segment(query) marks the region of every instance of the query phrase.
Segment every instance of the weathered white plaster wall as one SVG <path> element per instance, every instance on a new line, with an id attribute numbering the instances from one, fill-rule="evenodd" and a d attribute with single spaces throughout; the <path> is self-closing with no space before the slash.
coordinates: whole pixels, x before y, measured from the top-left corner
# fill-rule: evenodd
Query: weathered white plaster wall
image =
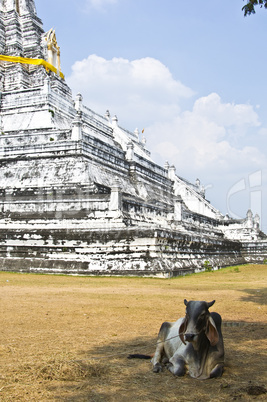
<path id="1" fill-rule="evenodd" d="M 140 139 L 138 130 L 131 132 L 119 126 L 117 117 L 111 118 L 108 111 L 105 116 L 99 115 L 83 104 L 82 94 L 77 94 L 73 100 L 71 90 L 61 76 L 40 66 L 10 63 L 1 61 L 0 66 L 0 88 L 1 94 L 0 123 L 0 269 L 23 271 L 92 274 L 133 274 L 171 276 L 203 269 L 204 261 L 208 260 L 212 266 L 217 267 L 245 262 L 254 256 L 259 262 L 267 253 L 265 235 L 260 232 L 258 218 L 249 213 L 244 220 L 234 221 L 224 216 L 207 201 L 199 180 L 193 184 L 180 177 L 172 165 L 159 166 L 153 161 L 144 141 Z M 0 5 L 0 48 L 9 55 L 20 55 L 24 57 L 48 59 L 49 55 L 41 20 L 37 17 L 34 2 L 30 0 L 20 0 L 18 10 L 13 0 L 1 0 Z"/>

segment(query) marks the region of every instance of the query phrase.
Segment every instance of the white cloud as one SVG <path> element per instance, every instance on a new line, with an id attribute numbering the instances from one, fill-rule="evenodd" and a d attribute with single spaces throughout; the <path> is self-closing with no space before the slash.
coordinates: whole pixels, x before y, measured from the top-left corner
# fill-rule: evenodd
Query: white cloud
<path id="1" fill-rule="evenodd" d="M 167 160 L 176 166 L 178 174 L 182 174 L 186 177 L 199 176 L 207 181 L 212 180 L 217 176 L 222 180 L 222 175 L 231 175 L 245 170 L 263 168 L 267 166 L 265 151 L 258 142 L 259 138 L 264 139 L 267 130 L 261 128 L 258 115 L 253 106 L 247 104 L 225 103 L 218 94 L 212 93 L 207 96 L 200 97 L 190 106 L 188 110 L 182 111 L 183 100 L 188 99 L 191 103 L 194 94 L 193 90 L 187 87 L 173 77 L 168 68 L 158 60 L 149 57 L 131 61 L 121 58 L 114 58 L 110 61 L 95 55 L 91 55 L 86 59 L 75 63 L 72 68 L 72 74 L 67 80 L 74 94 L 81 92 L 86 105 L 97 112 L 104 114 L 108 108 L 112 115 L 116 114 L 119 119 L 119 124 L 130 130 L 145 128 L 145 135 L 147 139 L 147 148 L 152 152 L 152 156 L 158 163 L 163 164 Z"/>
<path id="2" fill-rule="evenodd" d="M 217 123 L 223 125 L 227 127 L 232 126 L 243 126 L 246 124 L 255 126 L 259 126 L 258 115 L 251 106 L 246 104 L 222 103 L 220 96 L 215 93 L 213 93 L 208 96 L 204 97 L 197 100 L 194 105 L 193 112 L 197 115 L 199 115 Z"/>
<path id="3" fill-rule="evenodd" d="M 254 145 L 242 145 L 233 139 L 233 132 L 242 133 L 242 136 L 246 136 L 251 127 L 255 129 L 260 125 L 257 114 L 251 105 L 223 103 L 218 94 L 213 93 L 207 96 L 197 99 L 191 111 L 187 111 L 182 113 L 167 123 L 159 123 L 149 127 L 147 131 L 150 138 L 156 138 L 157 142 L 153 144 L 153 151 L 160 156 L 162 160 L 169 159 L 171 163 L 175 164 L 177 168 L 192 173 L 192 171 L 206 173 L 210 176 L 219 172 L 227 174 L 228 172 L 237 171 L 247 166 L 259 167 L 266 164 L 266 156 Z M 164 133 L 164 141 L 161 141 L 162 133 Z"/>
<path id="4" fill-rule="evenodd" d="M 174 79 L 168 68 L 159 61 L 149 57 L 132 61 L 121 58 L 113 58 L 111 61 L 95 55 L 90 55 L 88 58 L 81 61 L 77 61 L 72 67 L 72 74 L 67 80 L 74 93 L 81 92 L 87 105 L 98 112 L 104 114 L 106 109 L 110 109 L 111 114 L 116 114 L 119 119 L 119 123 L 127 124 L 128 129 L 134 130 L 138 123 L 142 126 L 152 124 L 156 119 L 161 121 L 170 119 L 180 113 L 180 108 L 179 103 L 181 99 L 193 96 L 193 91 L 178 81 Z"/>

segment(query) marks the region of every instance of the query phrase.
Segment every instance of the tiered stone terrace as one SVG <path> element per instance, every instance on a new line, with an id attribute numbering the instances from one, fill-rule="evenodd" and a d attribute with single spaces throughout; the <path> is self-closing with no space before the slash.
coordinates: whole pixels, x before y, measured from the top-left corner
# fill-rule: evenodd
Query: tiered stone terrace
<path id="1" fill-rule="evenodd" d="M 74 99 L 60 71 L 60 54 L 54 31 L 44 32 L 33 0 L 0 0 L 0 51 L 4 56 L 40 59 L 53 63 L 57 73 L 43 65 L 27 64 L 0 60 L 1 119 L 0 144 L 0 269 L 33 272 L 46 272 L 80 274 L 173 276 L 202 269 L 206 260 L 214 267 L 243 263 L 247 261 L 260 262 L 267 257 L 266 236 L 259 230 L 259 219 L 249 211 L 245 219 L 236 221 L 224 216 L 206 200 L 203 188 L 198 180 L 193 184 L 178 176 L 175 167 L 167 164 L 163 167 L 156 164 L 140 138 L 138 130 L 131 132 L 120 127 L 116 116 L 111 118 L 108 111 L 103 117 L 85 106 L 81 94 L 76 95 Z"/>

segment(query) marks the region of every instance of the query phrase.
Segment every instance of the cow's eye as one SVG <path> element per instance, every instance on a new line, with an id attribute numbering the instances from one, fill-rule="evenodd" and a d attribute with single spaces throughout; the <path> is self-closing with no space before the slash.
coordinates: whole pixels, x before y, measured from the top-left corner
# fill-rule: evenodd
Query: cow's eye
<path id="1" fill-rule="evenodd" d="M 199 320 L 201 321 L 205 319 L 205 313 L 204 313 L 200 314 L 200 315 L 198 319 Z"/>

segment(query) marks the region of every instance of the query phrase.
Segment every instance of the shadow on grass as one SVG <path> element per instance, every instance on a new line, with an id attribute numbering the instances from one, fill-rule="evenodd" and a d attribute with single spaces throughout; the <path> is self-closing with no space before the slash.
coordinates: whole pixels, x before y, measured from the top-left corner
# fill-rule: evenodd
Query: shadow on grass
<path id="1" fill-rule="evenodd" d="M 260 305 L 266 305 L 267 303 L 267 288 L 262 288 L 258 289 L 243 289 L 242 292 L 245 292 L 249 295 L 247 296 L 243 296 L 241 297 L 241 301 L 248 302 L 252 302 L 256 303 Z"/>
<path id="2" fill-rule="evenodd" d="M 266 326 L 261 323 L 247 323 L 242 329 L 238 326 L 223 327 L 223 331 L 225 346 L 225 372 L 221 378 L 201 381 L 189 378 L 187 374 L 181 378 L 174 377 L 171 373 L 165 370 L 161 373 L 156 374 L 152 372 L 152 364 L 146 360 L 126 359 L 129 353 L 141 353 L 150 354 L 154 352 L 156 339 L 152 338 L 135 338 L 127 342 L 115 340 L 86 352 L 82 352 L 77 361 L 90 365 L 94 365 L 99 369 L 94 373 L 74 383 L 61 384 L 52 392 L 58 395 L 54 400 L 63 400 L 68 402 L 97 401 L 186 401 L 198 402 L 202 401 L 251 400 L 251 396 L 257 396 L 257 400 L 264 400 L 266 396 L 265 379 L 265 373 L 262 368 L 265 350 L 262 340 L 266 335 Z"/>

